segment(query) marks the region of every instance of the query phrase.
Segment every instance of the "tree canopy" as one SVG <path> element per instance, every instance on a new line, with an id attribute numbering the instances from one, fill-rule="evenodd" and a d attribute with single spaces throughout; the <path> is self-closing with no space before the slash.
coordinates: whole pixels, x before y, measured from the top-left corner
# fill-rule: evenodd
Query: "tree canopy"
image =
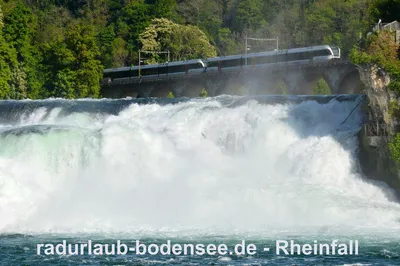
<path id="1" fill-rule="evenodd" d="M 400 0 L 373 0 L 369 10 L 370 12 L 371 17 L 374 22 L 378 22 L 380 18 L 381 19 L 383 23 L 389 23 L 395 20 L 400 21 Z"/>
<path id="2" fill-rule="evenodd" d="M 216 57 L 216 49 L 210 44 L 206 34 L 197 27 L 192 25 L 180 25 L 164 18 L 162 19 L 154 19 L 151 23 L 140 36 L 141 48 L 148 51 L 169 51 L 172 56 L 170 60 L 175 61 L 201 58 Z M 156 58 L 160 56 L 154 54 L 146 61 L 149 63 L 153 63 L 157 62 Z"/>
<path id="3" fill-rule="evenodd" d="M 299 1 L 287 0 L 107 0 L 0 0 L 0 99 L 12 98 L 19 99 L 27 98 L 62 97 L 70 98 L 85 97 L 99 97 L 99 80 L 101 80 L 103 68 L 127 66 L 137 64 L 139 49 L 158 51 L 170 50 L 172 60 L 178 60 L 244 53 L 244 36 L 260 38 L 279 38 L 279 49 L 322 44 L 340 45 L 344 56 L 348 55 L 352 47 L 360 42 L 360 37 L 366 34 L 379 19 L 386 23 L 399 18 L 400 0 L 305 0 Z M 276 49 L 276 41 L 262 42 L 253 41 L 249 43 L 250 52 Z M 146 63 L 166 61 L 164 57 L 154 54 L 148 56 Z"/>

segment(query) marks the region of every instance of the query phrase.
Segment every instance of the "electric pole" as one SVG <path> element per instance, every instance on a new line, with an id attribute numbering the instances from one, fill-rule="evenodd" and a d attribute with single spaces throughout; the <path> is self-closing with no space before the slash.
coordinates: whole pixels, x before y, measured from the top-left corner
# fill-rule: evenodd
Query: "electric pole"
<path id="1" fill-rule="evenodd" d="M 275 41 L 276 43 L 276 51 L 280 50 L 279 49 L 279 37 L 273 38 L 255 38 L 247 37 L 247 34 L 245 37 L 245 65 L 247 65 L 247 51 L 251 49 L 248 46 L 248 40 L 259 41 Z"/>

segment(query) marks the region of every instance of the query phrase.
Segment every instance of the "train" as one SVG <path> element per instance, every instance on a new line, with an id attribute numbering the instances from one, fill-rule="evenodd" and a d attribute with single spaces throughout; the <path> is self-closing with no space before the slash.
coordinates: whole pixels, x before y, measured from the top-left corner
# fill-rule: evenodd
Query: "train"
<path id="1" fill-rule="evenodd" d="M 306 47 L 255 53 L 249 53 L 245 55 L 232 55 L 228 56 L 211 58 L 169 62 L 160 64 L 154 64 L 138 66 L 124 67 L 109 69 L 105 69 L 103 73 L 103 83 L 110 83 L 117 78 L 118 80 L 133 79 L 147 80 L 162 78 L 166 78 L 183 75 L 196 75 L 206 73 L 216 73 L 233 71 L 237 71 L 241 69 L 254 68 L 262 68 L 267 66 L 282 65 L 289 63 L 297 65 L 306 64 L 317 62 L 325 62 L 342 58 L 340 47 L 327 45 Z"/>

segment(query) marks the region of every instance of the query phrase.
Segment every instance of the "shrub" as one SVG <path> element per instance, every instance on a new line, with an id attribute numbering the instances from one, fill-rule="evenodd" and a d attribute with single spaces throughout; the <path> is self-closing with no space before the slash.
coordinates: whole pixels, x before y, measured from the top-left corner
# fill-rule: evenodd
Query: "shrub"
<path id="1" fill-rule="evenodd" d="M 175 98 L 175 97 L 173 93 L 173 92 L 170 91 L 167 96 L 167 98 Z"/>
<path id="2" fill-rule="evenodd" d="M 200 93 L 199 96 L 200 97 L 204 98 L 208 97 L 208 92 L 203 88 Z"/>

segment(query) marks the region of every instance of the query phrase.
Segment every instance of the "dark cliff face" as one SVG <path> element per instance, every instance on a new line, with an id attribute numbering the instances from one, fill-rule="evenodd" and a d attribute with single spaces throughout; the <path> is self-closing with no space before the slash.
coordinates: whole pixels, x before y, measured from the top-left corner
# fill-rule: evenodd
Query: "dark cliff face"
<path id="1" fill-rule="evenodd" d="M 390 82 L 390 76 L 376 65 L 367 65 L 363 66 L 358 66 L 361 81 L 364 85 L 364 92 L 367 97 L 363 109 L 367 114 L 368 120 L 359 134 L 359 159 L 362 170 L 367 177 L 376 180 L 385 182 L 396 191 L 400 200 L 400 170 L 398 166 L 390 156 L 389 146 L 390 138 L 395 134 L 396 121 L 391 117 L 389 108 L 391 102 L 397 100 L 395 94 L 389 90 L 388 86 Z"/>
<path id="2" fill-rule="evenodd" d="M 395 99 L 394 95 L 388 88 L 390 81 L 390 76 L 380 68 L 374 64 L 370 66 L 358 66 L 361 81 L 364 85 L 364 92 L 367 96 L 368 104 L 368 111 L 371 119 L 376 119 L 384 121 L 388 125 L 392 126 L 392 120 L 389 114 L 389 107 L 390 101 Z"/>

